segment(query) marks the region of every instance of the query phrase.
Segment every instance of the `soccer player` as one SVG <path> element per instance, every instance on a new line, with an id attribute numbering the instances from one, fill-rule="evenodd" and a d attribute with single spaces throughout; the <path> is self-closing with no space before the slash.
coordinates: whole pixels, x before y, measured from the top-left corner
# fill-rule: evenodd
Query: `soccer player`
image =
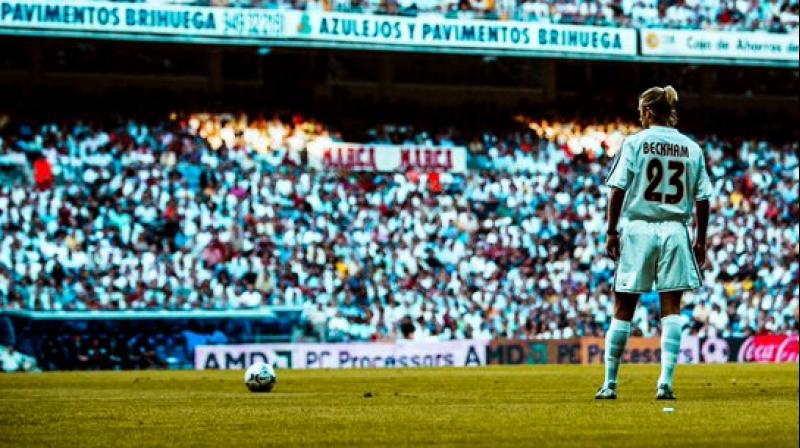
<path id="1" fill-rule="evenodd" d="M 615 399 L 617 395 L 617 377 L 620 361 L 630 333 L 631 323 L 640 293 L 658 290 L 661 303 L 661 372 L 657 385 L 657 400 L 674 400 L 673 376 L 679 353 L 682 328 L 679 312 L 682 292 L 700 287 L 702 283 L 701 267 L 705 262 L 707 229 L 711 188 L 702 150 L 696 143 L 676 130 L 678 94 L 672 86 L 650 88 L 639 96 L 640 120 L 644 130 L 625 139 L 606 179 L 610 190 L 608 210 L 607 249 L 609 255 L 617 264 L 613 285 L 615 296 L 614 316 L 605 336 L 605 382 L 594 397 L 598 399 Z M 686 225 L 696 207 L 696 234 L 693 245 Z M 623 232 L 618 234 L 618 223 Z"/>

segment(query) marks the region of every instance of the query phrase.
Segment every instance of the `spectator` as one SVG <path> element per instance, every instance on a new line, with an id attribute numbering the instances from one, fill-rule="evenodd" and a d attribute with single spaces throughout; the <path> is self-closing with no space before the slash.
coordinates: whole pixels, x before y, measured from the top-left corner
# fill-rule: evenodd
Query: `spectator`
<path id="1" fill-rule="evenodd" d="M 697 13 L 687 6 L 684 0 L 677 0 L 673 5 L 667 8 L 666 18 L 669 25 L 677 28 L 692 27 L 697 24 Z"/>
<path id="2" fill-rule="evenodd" d="M 44 157 L 39 157 L 33 162 L 34 178 L 35 182 L 38 189 L 43 190 L 51 188 L 54 178 L 52 168 L 49 161 Z"/>
<path id="3" fill-rule="evenodd" d="M 34 371 L 38 370 L 36 359 L 30 356 L 21 353 L 15 350 L 13 346 L 0 346 L 0 371 L 5 372 Z"/>
<path id="4" fill-rule="evenodd" d="M 242 309 L 276 305 L 303 306 L 317 333 L 326 340 L 431 339 L 478 337 L 548 338 L 602 334 L 610 318 L 613 263 L 604 255 L 602 234 L 606 193 L 602 187 L 602 176 L 625 135 L 637 130 L 628 122 L 590 123 L 523 119 L 524 131 L 501 133 L 482 131 L 464 136 L 455 128 L 437 133 L 389 124 L 366 130 L 377 142 L 470 144 L 477 168 L 466 173 L 382 173 L 368 176 L 308 170 L 301 162 L 306 147 L 317 140 L 339 139 L 339 132 L 307 118 L 259 120 L 229 115 L 194 115 L 187 119 L 150 124 L 130 122 L 112 129 L 42 126 L 40 135 L 13 135 L 13 139 L 52 141 L 57 151 L 52 188 L 30 194 L 17 185 L 0 186 L 0 247 L 0 303 L 9 308 L 52 310 L 139 310 Z M 697 331 L 741 335 L 749 328 L 775 332 L 796 331 L 798 302 L 798 145 L 746 140 L 735 144 L 713 136 L 701 137 L 714 183 L 706 287 L 687 296 L 686 316 L 697 323 Z M 97 368 L 96 353 L 116 353 L 120 363 L 151 366 L 168 365 L 162 350 L 168 341 L 156 334 L 115 348 L 102 339 L 70 341 L 70 358 L 81 368 Z M 633 322 L 638 332 L 648 336 L 658 332 L 657 300 L 646 300 Z M 85 152 L 70 154 L 63 141 L 69 139 Z M 189 346 L 197 345 L 195 334 L 185 334 Z M 194 182 L 183 173 L 198 173 Z M 114 152 L 116 163 L 105 160 Z"/>

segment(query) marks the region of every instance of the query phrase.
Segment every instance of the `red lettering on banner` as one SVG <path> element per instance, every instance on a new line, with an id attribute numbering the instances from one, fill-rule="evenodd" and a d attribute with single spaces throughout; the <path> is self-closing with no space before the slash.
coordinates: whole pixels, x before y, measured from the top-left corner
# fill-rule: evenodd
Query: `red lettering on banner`
<path id="1" fill-rule="evenodd" d="M 403 170 L 407 169 L 407 167 L 411 166 L 410 157 L 410 150 L 406 149 L 401 149 L 400 151 L 401 157 L 400 166 L 403 167 Z"/>
<path id="2" fill-rule="evenodd" d="M 800 359 L 800 338 L 797 334 L 786 338 L 783 343 L 779 346 L 776 358 L 776 362 L 793 362 L 797 363 Z"/>
<path id="3" fill-rule="evenodd" d="M 453 169 L 453 158 L 451 149 L 442 149 L 424 148 L 425 149 L 416 148 L 414 149 L 400 149 L 400 170 L 404 171 L 410 168 L 420 171 L 449 171 Z"/>
<path id="4" fill-rule="evenodd" d="M 446 147 L 442 148 L 434 146 L 423 147 L 411 144 L 403 146 L 387 145 L 367 145 L 355 143 L 331 143 L 326 146 L 310 147 L 308 151 L 308 163 L 320 169 L 364 171 L 381 171 L 406 172 L 413 171 L 419 173 L 464 171 L 465 149 L 460 147 Z"/>
<path id="5" fill-rule="evenodd" d="M 375 149 L 372 147 L 336 147 L 335 149 L 327 148 L 323 151 L 322 161 L 325 168 L 351 170 L 377 170 L 375 154 Z"/>
<path id="6" fill-rule="evenodd" d="M 774 335 L 765 335 L 763 336 L 753 336 L 746 339 L 739 350 L 738 357 L 738 362 L 759 362 L 763 363 L 778 362 L 798 362 L 798 336 Z"/>
<path id="7" fill-rule="evenodd" d="M 323 166 L 327 167 L 332 165 L 332 154 L 331 156 L 332 151 L 330 148 L 326 148 L 323 152 Z"/>

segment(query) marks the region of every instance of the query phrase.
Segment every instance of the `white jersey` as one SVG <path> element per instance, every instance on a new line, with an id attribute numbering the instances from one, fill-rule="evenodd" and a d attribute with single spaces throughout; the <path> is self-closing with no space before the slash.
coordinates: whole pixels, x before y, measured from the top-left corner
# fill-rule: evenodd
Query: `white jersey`
<path id="1" fill-rule="evenodd" d="M 606 182 L 608 186 L 622 189 L 626 191 L 622 212 L 622 217 L 628 220 L 663 221 L 680 221 L 686 223 L 691 218 L 695 201 L 706 200 L 711 196 L 712 188 L 706 169 L 704 155 L 700 147 L 692 140 L 671 127 L 653 126 L 625 139 L 616 158 L 613 163 Z"/>

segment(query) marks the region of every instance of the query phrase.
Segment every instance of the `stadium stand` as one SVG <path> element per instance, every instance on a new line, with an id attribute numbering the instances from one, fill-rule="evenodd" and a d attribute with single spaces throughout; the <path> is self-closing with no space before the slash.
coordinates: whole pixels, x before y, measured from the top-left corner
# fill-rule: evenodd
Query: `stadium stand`
<path id="1" fill-rule="evenodd" d="M 320 11 L 367 13 L 408 16 L 431 15 L 442 15 L 448 18 L 532 21 L 537 22 L 628 27 L 660 27 L 667 28 L 746 31 L 755 30 L 783 33 L 796 31 L 798 27 L 800 8 L 796 0 L 729 0 L 713 1 L 683 0 L 528 0 L 355 0 L 188 0 L 144 0 L 149 5 L 170 4 Z"/>
<path id="2" fill-rule="evenodd" d="M 9 174 L 0 188 L 0 304 L 7 310 L 132 310 L 257 309 L 273 305 L 303 306 L 307 337 L 330 341 L 350 340 L 488 338 L 544 339 L 603 334 L 612 314 L 609 282 L 614 266 L 604 253 L 605 171 L 622 137 L 637 128 L 623 121 L 587 124 L 569 120 L 559 122 L 518 118 L 528 126 L 513 132 L 464 133 L 454 130 L 433 132 L 408 126 L 384 124 L 367 130 L 373 143 L 464 144 L 471 154 L 467 174 L 405 172 L 373 174 L 316 171 L 305 166 L 306 149 L 313 141 L 353 141 L 350 136 L 304 116 L 249 120 L 244 116 L 200 114 L 148 123 L 131 120 L 112 127 L 78 121 L 5 127 L 0 135 L 0 158 L 24 161 L 30 174 Z M 728 336 L 798 331 L 798 145 L 709 135 L 699 138 L 708 158 L 716 195 L 713 199 L 706 287 L 685 297 L 684 315 L 693 334 Z M 645 336 L 658 333 L 657 295 L 645 295 L 633 324 Z M 135 362 L 148 363 L 149 343 L 139 330 Z"/>

